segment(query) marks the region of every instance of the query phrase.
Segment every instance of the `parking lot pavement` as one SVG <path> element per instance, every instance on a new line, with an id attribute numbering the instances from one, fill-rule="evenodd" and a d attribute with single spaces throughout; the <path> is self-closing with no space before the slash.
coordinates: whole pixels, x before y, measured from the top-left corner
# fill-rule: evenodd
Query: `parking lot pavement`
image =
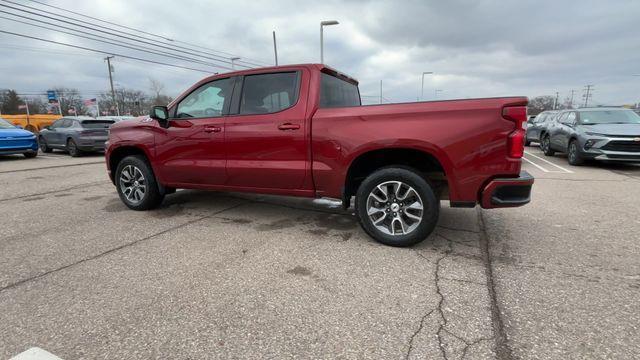
<path id="1" fill-rule="evenodd" d="M 489 288 L 482 233 L 476 209 L 443 209 L 438 229 L 430 238 L 416 247 L 405 249 L 382 246 L 364 235 L 353 216 L 328 202 L 277 197 L 191 191 L 181 191 L 168 197 L 161 209 L 147 212 L 131 212 L 121 203 L 107 177 L 101 157 L 73 158 L 55 155 L 21 160 L 0 160 L 0 216 L 5 223 L 0 229 L 0 358 L 8 358 L 36 346 L 63 358 L 249 358 L 264 357 L 337 358 L 446 358 L 488 359 L 496 357 L 495 320 Z"/>
<path id="2" fill-rule="evenodd" d="M 536 147 L 529 147 L 525 156 L 536 164 L 526 163 L 523 167 L 536 177 L 532 204 L 518 209 L 483 211 L 483 217 L 490 243 L 494 284 L 508 342 L 514 358 L 529 359 L 589 358 L 614 359 L 632 359 L 640 357 L 640 264 L 638 257 L 640 251 L 640 167 L 636 165 L 590 164 L 579 167 L 570 167 L 563 156 L 545 157 Z M 552 163 L 546 163 L 530 155 L 535 155 Z M 565 173 L 558 166 L 571 171 Z"/>

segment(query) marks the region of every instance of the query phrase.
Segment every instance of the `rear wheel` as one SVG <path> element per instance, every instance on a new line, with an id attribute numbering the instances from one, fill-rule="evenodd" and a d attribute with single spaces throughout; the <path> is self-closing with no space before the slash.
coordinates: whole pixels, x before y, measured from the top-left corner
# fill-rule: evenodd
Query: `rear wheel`
<path id="1" fill-rule="evenodd" d="M 125 157 L 118 165 L 115 175 L 116 186 L 119 196 L 125 205 L 131 209 L 136 210 L 146 210 L 154 208 L 160 205 L 163 200 L 164 196 L 160 191 L 158 184 L 151 167 L 143 157 L 137 155 Z"/>
<path id="2" fill-rule="evenodd" d="M 584 158 L 580 155 L 579 150 L 578 142 L 575 139 L 570 141 L 567 152 L 568 163 L 571 165 L 575 166 L 579 166 L 583 164 L 584 162 Z"/>
<path id="3" fill-rule="evenodd" d="M 82 151 L 79 149 L 78 149 L 77 145 L 73 139 L 68 139 L 67 144 L 67 150 L 70 156 L 71 155 L 73 157 L 78 157 L 82 155 Z"/>
<path id="4" fill-rule="evenodd" d="M 368 176 L 359 187 L 356 198 L 356 211 L 361 225 L 365 232 L 377 241 L 386 245 L 403 247 L 413 245 L 424 240 L 435 228 L 439 215 L 439 202 L 432 188 L 425 179 L 412 169 L 393 167 L 381 169 Z"/>
<path id="5" fill-rule="evenodd" d="M 555 151 L 551 149 L 550 140 L 549 134 L 545 134 L 542 139 L 541 142 L 540 146 L 545 156 L 553 156 L 555 153 Z"/>

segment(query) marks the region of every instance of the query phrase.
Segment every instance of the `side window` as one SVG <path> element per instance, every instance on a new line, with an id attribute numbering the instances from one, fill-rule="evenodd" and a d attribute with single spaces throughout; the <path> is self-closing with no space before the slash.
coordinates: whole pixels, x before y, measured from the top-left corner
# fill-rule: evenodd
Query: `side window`
<path id="1" fill-rule="evenodd" d="M 362 104 L 361 103 L 359 91 L 357 85 L 351 83 L 331 75 L 322 72 L 321 77 L 320 108 L 342 107 L 359 106 Z"/>
<path id="2" fill-rule="evenodd" d="M 214 117 L 222 116 L 225 108 L 231 97 L 231 93 L 233 88 L 233 82 L 231 78 L 227 78 L 213 81 L 203 85 L 198 88 L 181 100 L 177 107 L 175 117 L 180 118 L 191 118 Z"/>
<path id="3" fill-rule="evenodd" d="M 63 122 L 64 122 L 64 119 L 60 119 L 53 122 L 50 127 L 54 129 L 57 129 L 61 127 Z"/>
<path id="4" fill-rule="evenodd" d="M 575 123 L 576 119 L 576 116 L 575 112 L 569 112 L 565 120 L 565 123 L 570 124 L 571 124 Z"/>
<path id="5" fill-rule="evenodd" d="M 566 119 L 567 113 L 561 113 L 563 114 L 559 114 L 556 118 L 555 121 L 560 123 L 564 123 L 565 119 Z"/>
<path id="6" fill-rule="evenodd" d="M 64 119 L 60 127 L 64 128 L 68 128 L 72 126 L 73 124 L 73 120 L 69 119 Z"/>
<path id="7" fill-rule="evenodd" d="M 277 112 L 288 108 L 294 105 L 297 101 L 298 91 L 298 77 L 296 72 L 284 72 L 282 73 L 277 73 L 250 75 L 244 76 L 243 89 L 240 101 L 240 114 L 264 114 Z"/>
<path id="8" fill-rule="evenodd" d="M 534 118 L 533 123 L 543 123 L 547 115 L 548 114 L 540 114 Z"/>

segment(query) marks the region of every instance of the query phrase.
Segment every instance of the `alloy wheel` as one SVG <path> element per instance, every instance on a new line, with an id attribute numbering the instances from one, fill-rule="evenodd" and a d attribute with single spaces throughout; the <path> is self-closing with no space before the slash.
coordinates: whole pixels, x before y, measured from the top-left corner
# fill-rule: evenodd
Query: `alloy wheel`
<path id="1" fill-rule="evenodd" d="M 133 165 L 128 165 L 123 168 L 119 180 L 120 190 L 127 200 L 133 204 L 138 204 L 143 200 L 147 190 L 147 184 L 144 175 L 140 169 Z"/>
<path id="2" fill-rule="evenodd" d="M 398 181 L 387 181 L 376 186 L 369 194 L 367 200 L 367 214 L 372 224 L 380 231 L 385 234 L 397 236 L 406 235 L 414 231 L 423 219 L 423 203 L 421 198 L 414 188 L 404 182 Z"/>

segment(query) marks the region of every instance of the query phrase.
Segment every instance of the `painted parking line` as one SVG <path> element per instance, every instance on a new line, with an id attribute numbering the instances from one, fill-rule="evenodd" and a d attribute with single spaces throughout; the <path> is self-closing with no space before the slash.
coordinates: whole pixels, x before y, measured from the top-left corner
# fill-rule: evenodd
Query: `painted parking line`
<path id="1" fill-rule="evenodd" d="M 526 151 L 525 150 L 525 154 L 533 157 L 538 160 L 542 161 L 561 170 L 560 172 L 568 173 L 572 174 L 574 172 L 554 163 L 543 158 Z M 527 159 L 528 162 L 533 163 L 530 159 Z M 559 172 L 557 171 L 546 171 L 549 172 Z"/>
<path id="2" fill-rule="evenodd" d="M 525 157 L 522 158 L 522 159 L 546 173 L 550 172 L 550 171 L 539 165 L 530 160 Z"/>

